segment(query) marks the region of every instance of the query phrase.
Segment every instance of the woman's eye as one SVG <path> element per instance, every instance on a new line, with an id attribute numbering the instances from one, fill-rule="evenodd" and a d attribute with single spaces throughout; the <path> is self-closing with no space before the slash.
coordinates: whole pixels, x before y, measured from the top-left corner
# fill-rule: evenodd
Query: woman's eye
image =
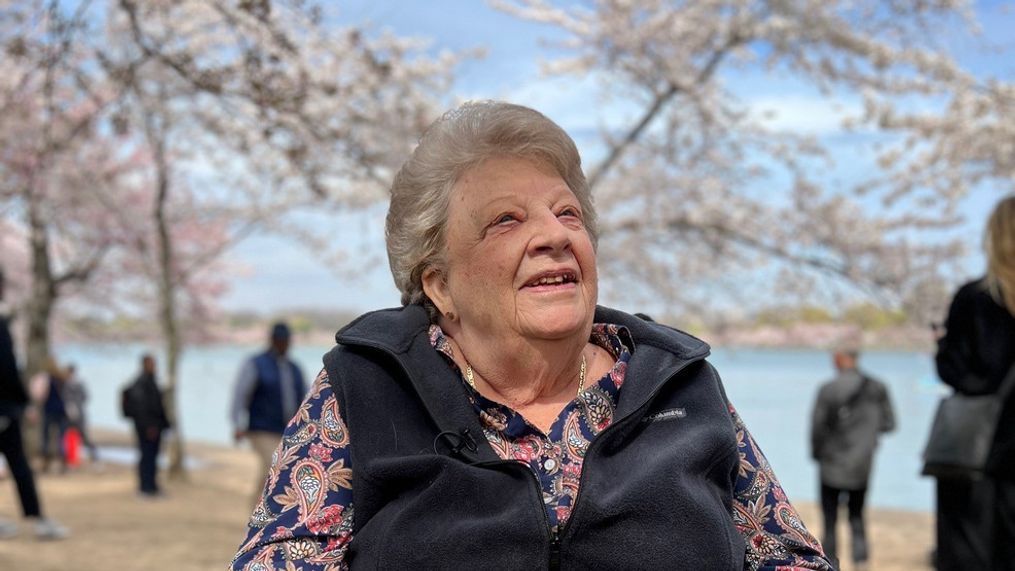
<path id="1" fill-rule="evenodd" d="M 497 219 L 496 224 L 501 224 L 514 221 L 516 220 L 516 217 L 510 214 L 504 214 Z"/>
<path id="2" fill-rule="evenodd" d="M 578 218 L 580 218 L 580 215 L 577 209 L 572 207 L 567 207 L 560 211 L 559 216 L 568 216 Z"/>

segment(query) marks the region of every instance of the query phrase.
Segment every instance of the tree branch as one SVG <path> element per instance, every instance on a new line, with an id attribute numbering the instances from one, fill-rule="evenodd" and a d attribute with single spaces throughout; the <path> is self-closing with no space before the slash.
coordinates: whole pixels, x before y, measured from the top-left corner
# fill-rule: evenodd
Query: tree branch
<path id="1" fill-rule="evenodd" d="M 110 249 L 110 244 L 104 243 L 83 262 L 70 268 L 69 268 L 55 276 L 52 281 L 55 289 L 72 282 L 83 282 L 87 281 L 93 272 L 101 265 L 101 261 Z"/>
<path id="2" fill-rule="evenodd" d="M 719 222 L 703 223 L 692 222 L 684 218 L 674 218 L 664 222 L 664 227 L 671 232 L 692 232 L 700 234 L 712 234 L 720 236 L 723 241 L 754 250 L 773 258 L 811 269 L 823 274 L 844 280 L 859 287 L 872 296 L 883 299 L 886 291 L 895 291 L 897 284 L 890 280 L 880 278 L 867 272 L 853 272 L 849 263 L 839 263 L 822 257 L 805 255 L 793 252 L 785 247 L 766 242 L 735 227 L 727 226 Z M 614 228 L 618 231 L 636 232 L 642 229 L 638 220 L 628 220 Z"/>
<path id="3" fill-rule="evenodd" d="M 593 189 L 600 183 L 619 160 L 624 152 L 641 137 L 642 133 L 656 117 L 665 105 L 669 103 L 677 94 L 685 89 L 670 80 L 665 91 L 656 95 L 652 105 L 648 108 L 639 121 L 625 136 L 619 143 L 612 145 L 608 155 L 594 170 L 588 179 L 589 188 Z M 701 84 L 707 81 L 715 72 L 719 64 L 732 49 L 744 41 L 739 35 L 735 34 L 715 52 L 695 79 L 695 84 Z"/>

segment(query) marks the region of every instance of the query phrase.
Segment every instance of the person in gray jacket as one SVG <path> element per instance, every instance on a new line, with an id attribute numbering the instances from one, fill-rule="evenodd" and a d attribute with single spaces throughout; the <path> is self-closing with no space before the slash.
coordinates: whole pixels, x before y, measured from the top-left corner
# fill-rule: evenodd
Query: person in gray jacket
<path id="1" fill-rule="evenodd" d="M 827 555 L 834 560 L 838 557 L 835 530 L 839 505 L 845 499 L 848 506 L 850 527 L 852 532 L 852 557 L 856 568 L 864 568 L 868 559 L 868 548 L 863 515 L 863 510 L 874 454 L 880 434 L 892 431 L 895 427 L 894 413 L 886 386 L 857 369 L 858 352 L 851 349 L 837 349 L 832 356 L 838 376 L 820 387 L 813 412 L 811 436 L 812 456 L 819 464 L 821 499 L 824 527 L 823 546 Z"/>

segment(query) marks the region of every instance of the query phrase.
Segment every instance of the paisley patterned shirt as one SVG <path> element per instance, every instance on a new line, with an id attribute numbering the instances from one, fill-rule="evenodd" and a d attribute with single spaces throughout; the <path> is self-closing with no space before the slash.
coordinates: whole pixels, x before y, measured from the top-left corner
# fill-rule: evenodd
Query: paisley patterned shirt
<path id="1" fill-rule="evenodd" d="M 319 374 L 311 391 L 284 433 L 260 500 L 250 520 L 248 536 L 231 564 L 233 570 L 258 571 L 271 569 L 346 570 L 345 554 L 352 537 L 352 470 L 348 434 L 325 370 Z M 500 457 L 526 463 L 540 479 L 548 520 L 551 526 L 565 525 L 578 491 L 584 450 L 596 435 L 610 425 L 634 345 L 626 328 L 596 323 L 590 341 L 608 351 L 616 361 L 612 369 L 594 384 L 586 387 L 559 415 L 546 434 L 507 406 L 485 398 L 466 384 L 470 398 L 482 423 L 486 439 Z M 832 570 L 815 538 L 807 531 L 776 479 L 768 463 L 732 406 L 728 405 L 739 447 L 740 467 L 735 487 L 731 517 L 747 546 L 744 568 L 753 571 Z M 430 342 L 456 370 L 450 345 L 439 326 L 430 327 Z"/>

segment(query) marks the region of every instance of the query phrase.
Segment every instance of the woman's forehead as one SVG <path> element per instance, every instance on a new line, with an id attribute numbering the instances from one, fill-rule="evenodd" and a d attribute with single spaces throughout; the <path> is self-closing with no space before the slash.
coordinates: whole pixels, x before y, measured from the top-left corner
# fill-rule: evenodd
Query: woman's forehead
<path id="1" fill-rule="evenodd" d="M 542 197 L 554 198 L 574 195 L 568 185 L 557 171 L 546 162 L 535 159 L 512 157 L 495 157 L 467 170 L 459 179 L 453 187 L 453 197 L 455 202 L 462 201 L 473 203 L 489 203 L 499 201 L 510 201 Z"/>

